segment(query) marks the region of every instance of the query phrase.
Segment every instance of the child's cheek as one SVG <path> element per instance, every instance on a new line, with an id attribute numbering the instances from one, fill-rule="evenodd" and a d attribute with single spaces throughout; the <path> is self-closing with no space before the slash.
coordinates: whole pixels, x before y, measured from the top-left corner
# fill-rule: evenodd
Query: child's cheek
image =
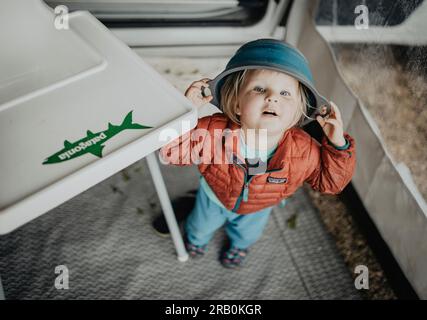
<path id="1" fill-rule="evenodd" d="M 247 99 L 246 101 L 244 110 L 249 113 L 251 114 L 255 112 L 257 108 L 257 103 L 256 99 Z"/>
<path id="2" fill-rule="evenodd" d="M 252 108 L 257 110 L 259 111 L 263 109 L 265 104 L 265 103 L 264 99 L 262 95 L 255 95 L 257 96 L 253 96 L 251 100 L 251 104 Z"/>

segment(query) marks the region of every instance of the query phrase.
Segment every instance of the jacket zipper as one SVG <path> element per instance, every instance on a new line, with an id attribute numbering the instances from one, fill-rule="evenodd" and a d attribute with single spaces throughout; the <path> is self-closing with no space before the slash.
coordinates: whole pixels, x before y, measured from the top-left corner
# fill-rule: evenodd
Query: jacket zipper
<path id="1" fill-rule="evenodd" d="M 245 185 L 246 187 L 247 179 L 247 173 L 246 168 L 238 164 L 234 164 L 237 166 L 242 169 L 243 169 L 244 175 L 244 187 L 243 187 L 239 196 L 233 209 L 231 210 L 234 212 L 236 212 L 238 207 L 239 207 L 241 202 L 244 191 Z"/>
<path id="2" fill-rule="evenodd" d="M 247 202 L 248 201 L 249 189 L 249 184 L 254 176 L 251 176 L 248 181 L 247 178 L 247 168 L 239 164 L 234 164 L 244 170 L 244 184 L 243 186 L 240 194 L 233 209 L 232 210 L 233 212 L 237 212 L 238 208 L 240 207 L 241 201 Z M 265 171 L 265 173 L 269 173 L 282 170 L 283 169 L 271 169 L 273 170 L 269 170 Z"/>

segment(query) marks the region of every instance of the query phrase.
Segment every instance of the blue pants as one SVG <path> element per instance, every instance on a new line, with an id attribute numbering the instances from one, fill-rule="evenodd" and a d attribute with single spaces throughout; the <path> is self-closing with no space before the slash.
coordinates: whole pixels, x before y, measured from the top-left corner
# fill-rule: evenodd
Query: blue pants
<path id="1" fill-rule="evenodd" d="M 209 198 L 203 188 L 199 188 L 197 193 L 195 205 L 187 219 L 184 227 L 188 240 L 193 244 L 199 246 L 207 244 L 210 240 L 216 230 L 226 223 L 225 229 L 232 245 L 241 249 L 246 249 L 258 240 L 262 234 L 263 230 L 266 225 L 273 206 L 253 213 L 242 215 L 225 209 L 214 202 Z"/>

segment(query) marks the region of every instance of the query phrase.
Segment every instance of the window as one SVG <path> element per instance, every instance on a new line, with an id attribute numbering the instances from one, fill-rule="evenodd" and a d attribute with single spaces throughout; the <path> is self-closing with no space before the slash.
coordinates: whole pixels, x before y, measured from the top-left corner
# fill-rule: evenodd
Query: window
<path id="1" fill-rule="evenodd" d="M 127 27 L 162 27 L 185 26 L 244 26 L 251 25 L 257 22 L 264 16 L 268 4 L 268 0 L 192 0 L 87 0 L 46 0 L 45 2 L 52 7 L 63 5 L 67 6 L 70 12 L 77 10 L 88 10 L 108 27 L 116 28 Z"/>

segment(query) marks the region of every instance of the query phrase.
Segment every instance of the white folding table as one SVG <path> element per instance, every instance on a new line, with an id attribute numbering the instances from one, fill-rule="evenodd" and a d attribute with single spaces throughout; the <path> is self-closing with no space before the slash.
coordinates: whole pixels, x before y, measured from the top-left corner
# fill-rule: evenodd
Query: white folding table
<path id="1" fill-rule="evenodd" d="M 52 10 L 39 0 L 24 1 L 2 0 L 0 15 L 0 135 L 0 234 L 6 234 L 75 196 L 144 157 L 147 161 L 180 261 L 186 261 L 188 258 L 157 161 L 154 152 L 175 137 L 169 136 L 167 140 L 161 139 L 170 128 L 181 135 L 195 126 L 198 118 L 197 111 L 184 96 L 115 36 L 88 12 L 75 12 L 69 15 L 69 29 L 56 30 L 54 22 L 55 16 Z M 2 293 L 0 281 L 0 298 Z"/>

